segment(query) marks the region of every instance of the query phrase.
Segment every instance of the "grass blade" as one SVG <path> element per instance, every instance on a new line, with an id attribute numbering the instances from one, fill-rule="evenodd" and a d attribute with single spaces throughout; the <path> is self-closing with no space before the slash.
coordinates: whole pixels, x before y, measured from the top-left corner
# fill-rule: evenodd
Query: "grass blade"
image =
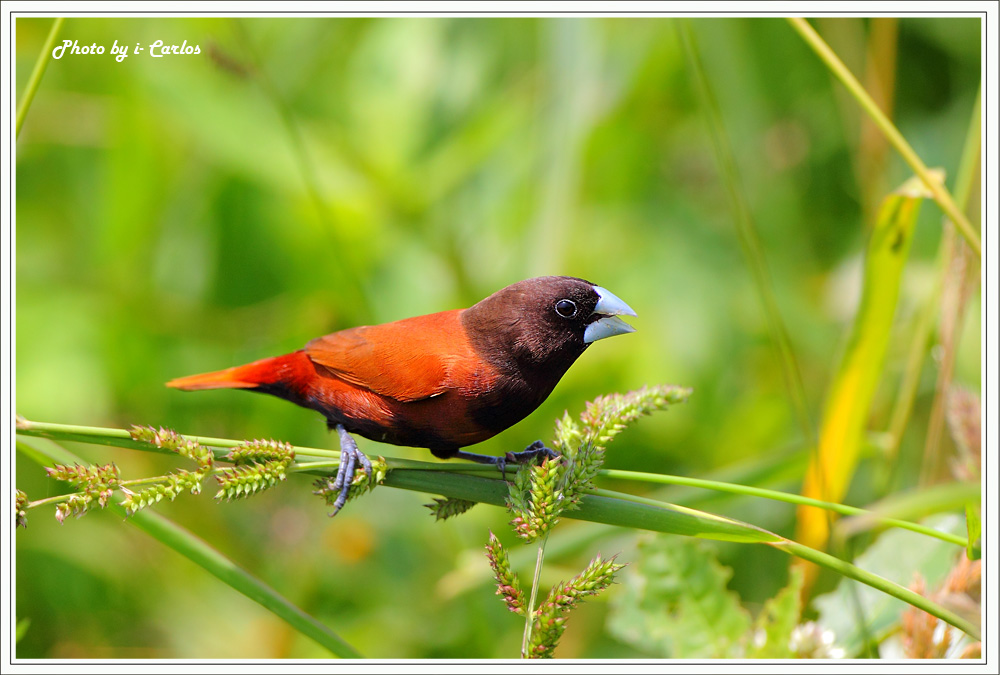
<path id="1" fill-rule="evenodd" d="M 914 529 L 909 521 L 944 512 L 962 513 L 968 504 L 977 507 L 981 502 L 981 488 L 978 482 L 953 482 L 896 493 L 853 514 L 837 524 L 837 533 L 848 537 L 862 531 L 894 525 L 904 529 Z M 921 533 L 965 547 L 970 544 L 967 539 L 919 525 Z"/>
<path id="2" fill-rule="evenodd" d="M 921 469 L 921 484 L 926 484 L 938 479 L 942 463 L 940 442 L 943 432 L 947 392 L 951 386 L 958 346 L 968 303 L 978 274 L 968 268 L 976 266 L 965 247 L 956 237 L 953 226 L 949 223 L 942 238 L 940 264 L 935 290 L 940 309 L 938 342 L 942 350 L 935 391 L 925 443 L 923 463 Z M 956 184 L 956 191 L 961 209 L 966 209 L 980 168 L 981 146 L 981 94 L 980 90 L 967 136 Z"/>
<path id="3" fill-rule="evenodd" d="M 753 218 L 745 197 L 740 176 L 718 105 L 700 59 L 694 35 L 688 19 L 680 19 L 677 25 L 700 94 L 717 160 L 727 189 L 741 247 L 763 307 L 774 346 L 778 356 L 794 410 L 805 438 L 814 444 L 815 435 L 800 370 L 792 349 L 791 342 L 777 306 L 771 286 L 771 279 Z"/>
<path id="4" fill-rule="evenodd" d="M 981 632 L 979 628 L 966 619 L 923 596 L 909 589 L 833 556 L 790 540 L 777 544 L 772 544 L 775 548 L 820 566 L 825 567 L 899 599 L 913 606 L 923 610 L 961 630 L 976 640 L 981 640 Z"/>
<path id="5" fill-rule="evenodd" d="M 915 401 L 920 378 L 921 368 L 929 348 L 931 335 L 940 307 L 945 280 L 955 248 L 954 227 L 947 226 L 939 246 L 936 276 L 933 289 L 920 312 L 908 354 L 904 374 L 890 420 L 888 431 L 890 444 L 888 452 L 890 461 L 895 461 Z M 981 149 L 981 89 L 973 108 L 955 185 L 959 208 L 966 210 L 980 165 Z M 933 456 L 931 441 L 934 436 L 935 417 L 943 413 L 936 398 L 924 457 Z"/>
<path id="6" fill-rule="evenodd" d="M 65 19 L 64 17 L 56 17 L 47 38 L 37 59 L 17 109 L 15 139 L 19 136 L 22 126 L 37 90 L 51 57 L 55 42 L 60 32 Z"/>
<path id="7" fill-rule="evenodd" d="M 979 485 L 971 483 L 955 483 L 928 490 L 923 490 L 898 503 L 885 504 L 877 508 L 865 509 L 784 492 L 744 485 L 677 476 L 614 470 L 602 470 L 599 475 L 615 479 L 695 487 L 821 508 L 843 515 L 854 516 L 857 521 L 866 523 L 866 527 L 898 527 L 965 547 L 968 541 L 960 537 L 902 519 L 917 512 L 921 515 L 947 510 L 964 508 L 968 502 L 979 502 Z"/>
<path id="8" fill-rule="evenodd" d="M 304 635 L 312 639 L 338 657 L 358 659 L 362 656 L 349 644 L 327 627 L 290 602 L 265 583 L 238 566 L 200 538 L 154 511 L 143 510 L 130 517 L 131 522 L 149 535 L 188 558 L 233 588 L 278 616 Z M 112 507 L 124 517 L 124 509 Z"/>

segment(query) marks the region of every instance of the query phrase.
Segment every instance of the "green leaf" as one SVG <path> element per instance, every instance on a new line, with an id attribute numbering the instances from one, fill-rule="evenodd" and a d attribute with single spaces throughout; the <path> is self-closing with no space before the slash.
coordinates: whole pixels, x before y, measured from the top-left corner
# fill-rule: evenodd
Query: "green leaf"
<path id="1" fill-rule="evenodd" d="M 980 539 L 981 535 L 980 504 L 966 504 L 965 510 L 968 538 L 967 555 L 970 560 L 977 560 L 981 558 L 981 548 Z"/>
<path id="2" fill-rule="evenodd" d="M 730 658 L 743 656 L 743 643 L 751 626 L 751 617 L 741 606 L 736 594 L 725 587 L 733 572 L 718 563 L 711 551 L 695 540 L 657 536 L 640 539 L 638 560 L 618 577 L 623 588 L 613 600 L 608 622 L 610 632 L 624 642 L 652 655 L 664 658 Z"/>
<path id="3" fill-rule="evenodd" d="M 30 626 L 31 620 L 28 618 L 23 618 L 17 622 L 15 632 L 15 644 L 21 641 L 26 633 Z"/>
<path id="4" fill-rule="evenodd" d="M 801 616 L 801 591 L 803 584 L 803 575 L 800 568 L 792 567 L 790 583 L 773 598 L 767 601 L 757 619 L 751 647 L 748 655 L 753 658 L 777 659 L 794 657 L 790 641 L 792 632 L 798 624 Z"/>

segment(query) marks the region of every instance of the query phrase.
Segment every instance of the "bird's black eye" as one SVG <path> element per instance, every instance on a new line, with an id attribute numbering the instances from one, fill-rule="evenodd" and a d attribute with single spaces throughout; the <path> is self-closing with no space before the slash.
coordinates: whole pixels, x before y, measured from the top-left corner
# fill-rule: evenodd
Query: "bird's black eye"
<path id="1" fill-rule="evenodd" d="M 566 299 L 561 299 L 555 305 L 555 310 L 562 318 L 573 318 L 577 313 L 577 306 L 573 301 Z"/>

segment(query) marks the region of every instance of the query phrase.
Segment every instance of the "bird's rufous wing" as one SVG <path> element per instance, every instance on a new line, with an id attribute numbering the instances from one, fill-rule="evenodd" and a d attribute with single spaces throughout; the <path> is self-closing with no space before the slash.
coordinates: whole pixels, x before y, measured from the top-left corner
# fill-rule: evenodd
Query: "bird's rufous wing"
<path id="1" fill-rule="evenodd" d="M 449 374 L 455 362 L 471 355 L 471 350 L 459 317 L 459 309 L 378 325 L 353 328 L 315 339 L 307 344 L 304 351 L 311 360 L 331 372 L 335 377 L 378 394 L 404 402 L 421 400 L 442 394 L 449 388 Z"/>

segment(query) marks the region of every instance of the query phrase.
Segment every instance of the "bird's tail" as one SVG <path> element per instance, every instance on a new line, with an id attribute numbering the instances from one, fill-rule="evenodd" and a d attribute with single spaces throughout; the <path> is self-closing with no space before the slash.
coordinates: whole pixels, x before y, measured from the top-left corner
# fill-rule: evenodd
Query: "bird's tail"
<path id="1" fill-rule="evenodd" d="M 219 371 L 178 378 L 167 382 L 166 386 L 186 391 L 192 391 L 223 388 L 254 389 L 288 382 L 296 379 L 304 366 L 309 367 L 308 357 L 301 350 L 290 354 L 258 360 L 252 363 Z"/>

